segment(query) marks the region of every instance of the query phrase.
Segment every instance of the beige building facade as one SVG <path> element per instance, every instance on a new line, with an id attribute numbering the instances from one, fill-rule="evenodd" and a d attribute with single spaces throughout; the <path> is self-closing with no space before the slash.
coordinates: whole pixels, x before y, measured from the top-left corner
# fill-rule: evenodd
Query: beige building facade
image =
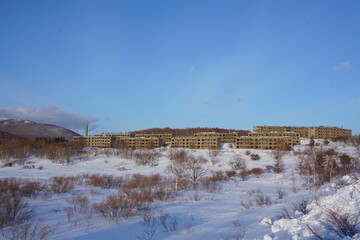
<path id="1" fill-rule="evenodd" d="M 218 149 L 220 146 L 220 139 L 216 137 L 175 137 L 171 139 L 171 147 L 174 148 L 180 148 L 199 149 Z"/>
<path id="2" fill-rule="evenodd" d="M 172 134 L 135 134 L 135 137 L 150 138 L 161 138 L 164 143 L 170 143 L 173 136 Z"/>
<path id="3" fill-rule="evenodd" d="M 151 149 L 161 147 L 163 143 L 161 138 L 153 137 L 146 138 L 144 137 L 130 137 L 128 138 L 121 138 L 117 139 L 116 143 L 116 147 L 119 148 L 142 149 Z"/>
<path id="4" fill-rule="evenodd" d="M 73 139 L 73 141 L 80 143 L 84 146 L 87 147 L 96 147 L 105 148 L 114 147 L 115 145 L 116 140 L 115 137 L 107 136 L 74 136 Z"/>
<path id="5" fill-rule="evenodd" d="M 353 132 L 349 129 L 345 129 L 336 127 L 326 127 L 322 126 L 316 127 L 304 127 L 282 126 L 254 126 L 253 129 L 254 132 L 296 132 L 300 134 L 300 137 L 307 138 L 315 138 L 317 139 L 328 138 L 343 137 L 341 136 L 347 137 L 351 137 Z"/>
<path id="6" fill-rule="evenodd" d="M 308 136 L 308 130 L 306 127 L 302 127 L 284 126 L 254 126 L 253 128 L 253 132 L 295 132 L 300 134 L 300 137 L 307 138 Z"/>
<path id="7" fill-rule="evenodd" d="M 322 126 L 318 127 L 309 127 L 308 130 L 308 138 L 321 139 L 327 139 L 339 137 L 350 137 L 352 136 L 352 132 L 350 129 L 346 129 L 334 127 L 325 127 Z"/>
<path id="8" fill-rule="evenodd" d="M 240 135 L 238 133 L 234 132 L 225 133 L 211 132 L 202 132 L 200 133 L 196 133 L 195 132 L 194 137 L 215 137 L 219 138 L 222 143 L 234 143 L 236 142 L 236 138 Z"/>
<path id="9" fill-rule="evenodd" d="M 292 137 L 285 137 L 273 136 L 275 137 L 268 136 L 262 137 L 264 136 L 243 136 L 237 138 L 236 147 L 236 148 L 245 149 L 274 149 L 280 141 L 281 142 L 285 142 L 289 145 L 289 149 L 293 149 L 293 145 L 295 145 L 294 140 Z"/>

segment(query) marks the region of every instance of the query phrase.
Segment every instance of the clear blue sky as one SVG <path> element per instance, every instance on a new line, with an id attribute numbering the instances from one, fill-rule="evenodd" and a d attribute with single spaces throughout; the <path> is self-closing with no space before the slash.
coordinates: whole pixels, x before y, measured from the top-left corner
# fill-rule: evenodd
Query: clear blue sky
<path id="1" fill-rule="evenodd" d="M 93 1 L 89 0 L 33 1 L 0 0 L 0 117 L 11 118 L 23 118 L 39 122 L 53 123 L 74 129 L 83 134 L 84 123 L 89 122 L 93 133 L 127 131 L 158 127 L 215 127 L 251 130 L 253 125 L 285 125 L 308 126 L 326 125 L 350 128 L 357 135 L 360 131 L 360 1 L 319 1 L 244 1 L 177 1 L 173 0 L 151 1 Z"/>

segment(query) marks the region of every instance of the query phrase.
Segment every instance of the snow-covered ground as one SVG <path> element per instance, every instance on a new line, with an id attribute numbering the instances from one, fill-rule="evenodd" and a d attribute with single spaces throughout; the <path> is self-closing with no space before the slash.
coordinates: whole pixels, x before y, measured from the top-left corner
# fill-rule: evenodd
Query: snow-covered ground
<path id="1" fill-rule="evenodd" d="M 347 176 L 337 180 L 341 185 L 335 183 L 325 184 L 315 192 L 305 189 L 305 179 L 298 175 L 295 169 L 297 157 L 293 151 L 284 156 L 285 170 L 279 173 L 266 172 L 258 176 L 251 175 L 244 181 L 239 177 L 232 177 L 228 180 L 219 182 L 216 191 L 209 191 L 200 187 L 196 190 L 182 190 L 171 200 L 154 202 L 150 207 L 154 210 L 151 224 L 146 224 L 142 216 L 131 217 L 126 219 L 121 218 L 119 222 L 112 222 L 97 213 L 89 211 L 85 213 L 76 212 L 69 217 L 68 209 L 73 206 L 70 201 L 74 193 L 87 196 L 90 202 L 90 206 L 103 200 L 109 195 L 117 193 L 117 189 L 103 189 L 79 184 L 70 193 L 56 194 L 41 194 L 36 197 L 30 198 L 30 203 L 36 207 L 36 217 L 45 223 L 56 226 L 56 231 L 50 235 L 49 239 L 77 239 L 81 240 L 110 239 L 263 239 L 316 239 L 310 229 L 327 239 L 341 239 L 325 229 L 322 223 L 326 216 L 326 211 L 330 209 L 340 212 L 359 213 L 360 195 L 360 181 Z M 130 176 L 137 173 L 146 175 L 157 174 L 168 176 L 165 170 L 170 161 L 167 157 L 168 149 L 157 149 L 162 153 L 157 166 L 137 166 L 134 161 L 114 156 L 107 157 L 99 151 L 97 156 L 91 155 L 87 161 L 75 161 L 70 165 L 56 164 L 47 159 L 30 158 L 27 165 L 34 165 L 34 168 L 26 169 L 22 166 L 0 167 L 0 178 L 16 177 L 31 180 L 47 181 L 54 176 L 74 176 L 84 174 L 110 174 L 116 176 Z M 253 161 L 245 154 L 247 150 L 229 148 L 225 146 L 218 158 L 218 162 L 214 166 L 209 162 L 204 165 L 209 176 L 216 171 L 227 171 L 232 170 L 228 163 L 234 155 L 241 154 L 247 164 L 247 169 L 258 168 L 264 169 L 269 165 L 273 165 L 274 161 L 270 151 L 264 150 L 249 150 L 253 153 L 260 154 L 261 160 Z M 280 219 L 276 217 L 286 209 L 290 212 L 293 204 L 307 198 L 309 213 L 305 214 L 298 212 L 291 214 L 291 219 Z M 331 144 L 336 150 L 355 156 L 356 152 L 355 147 Z M 209 159 L 208 150 L 191 150 L 191 154 L 197 156 L 201 155 Z M 268 199 L 268 204 L 261 206 L 255 202 L 257 197 L 264 197 Z M 161 223 L 161 219 L 168 214 L 167 231 Z M 303 149 L 307 146 L 296 146 L 295 152 Z M 279 200 L 279 190 L 284 191 L 284 196 Z M 360 239 L 360 235 L 355 235 L 354 239 Z M 305 139 L 301 143 L 308 143 Z"/>

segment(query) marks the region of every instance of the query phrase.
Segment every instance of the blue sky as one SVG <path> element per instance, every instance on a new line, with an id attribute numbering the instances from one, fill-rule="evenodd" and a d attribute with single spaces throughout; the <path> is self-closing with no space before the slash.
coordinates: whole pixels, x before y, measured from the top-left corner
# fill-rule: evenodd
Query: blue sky
<path id="1" fill-rule="evenodd" d="M 157 127 L 215 127 L 251 130 L 254 125 L 338 126 L 352 129 L 355 134 L 360 134 L 360 43 L 360 1 L 253 1 L 171 1 L 93 1 L 89 0 L 39 1 L 11 1 L 1 0 L 0 5 L 0 117 L 25 119 L 56 124 L 76 130 L 82 134 L 85 123 L 90 123 L 92 133 L 128 131 Z"/>

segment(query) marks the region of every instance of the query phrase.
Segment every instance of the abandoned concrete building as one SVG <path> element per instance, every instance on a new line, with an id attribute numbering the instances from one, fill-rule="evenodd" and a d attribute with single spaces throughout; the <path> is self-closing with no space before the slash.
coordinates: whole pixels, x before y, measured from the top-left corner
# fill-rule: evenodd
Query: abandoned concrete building
<path id="1" fill-rule="evenodd" d="M 221 143 L 230 143 L 234 144 L 236 148 L 248 149 L 274 149 L 279 142 L 286 142 L 291 149 L 296 145 L 300 145 L 300 137 L 320 139 L 326 139 L 344 136 L 348 137 L 352 134 L 350 129 L 346 129 L 334 127 L 304 127 L 282 126 L 253 126 L 253 132 L 248 133 L 248 136 L 240 136 L 235 132 L 224 133 L 210 132 L 205 132 L 195 133 L 194 136 L 184 137 L 177 137 L 172 134 L 143 134 L 121 133 L 111 133 L 99 134 L 92 136 L 80 136 L 74 137 L 74 141 L 81 142 L 84 146 L 95 147 L 112 147 L 137 149 L 146 148 L 156 148 L 165 146 L 169 146 L 173 148 L 206 149 L 216 149 L 221 147 Z"/>
<path id="2" fill-rule="evenodd" d="M 336 127 L 326 127 L 322 126 L 314 127 L 304 127 L 284 126 L 254 126 L 253 129 L 254 132 L 296 132 L 300 134 L 300 137 L 306 138 L 323 139 L 327 138 L 346 137 L 351 137 L 352 133 L 353 132 L 349 129 L 345 129 Z"/>
<path id="3" fill-rule="evenodd" d="M 115 147 L 115 141 L 116 141 L 115 137 L 107 136 L 101 135 L 103 136 L 75 136 L 73 137 L 73 141 L 83 144 L 83 146 L 90 147 L 99 147 L 104 148 Z"/>
<path id="4" fill-rule="evenodd" d="M 174 137 L 173 134 L 135 134 L 135 137 L 150 138 L 161 138 L 163 143 L 170 143 L 172 138 Z"/>
<path id="5" fill-rule="evenodd" d="M 200 133 L 196 133 L 195 132 L 194 137 L 215 137 L 219 138 L 221 143 L 234 143 L 236 142 L 236 138 L 240 135 L 238 133 L 234 132 L 225 133 L 211 132 L 202 132 Z"/>

